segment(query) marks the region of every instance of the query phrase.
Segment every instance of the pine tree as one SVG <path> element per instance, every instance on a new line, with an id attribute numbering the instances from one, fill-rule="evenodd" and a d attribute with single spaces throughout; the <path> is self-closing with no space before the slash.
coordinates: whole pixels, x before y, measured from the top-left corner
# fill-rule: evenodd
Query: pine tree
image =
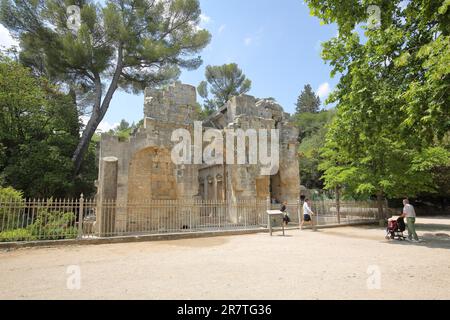
<path id="1" fill-rule="evenodd" d="M 191 70 L 197 69 L 203 61 L 198 54 L 210 41 L 211 36 L 209 32 L 199 28 L 201 11 L 199 0 L 170 0 L 164 1 L 108 0 L 104 1 L 84 0 L 77 1 L 47 0 L 32 1 L 18 0 L 0 0 L 0 22 L 16 37 L 20 40 L 20 60 L 37 74 L 43 74 L 53 82 L 77 89 L 78 108 L 82 108 L 82 100 L 90 107 L 90 117 L 72 157 L 75 167 L 75 173 L 79 173 L 82 161 L 94 134 L 107 112 L 116 91 L 120 89 L 127 92 L 140 93 L 148 86 L 156 87 L 177 78 L 182 67 Z M 76 4 L 79 12 L 68 14 L 69 4 Z"/>
<path id="2" fill-rule="evenodd" d="M 309 84 L 308 84 L 304 86 L 304 90 L 303 90 L 298 98 L 296 105 L 296 114 L 307 113 L 305 112 L 314 113 L 318 113 L 321 102 L 320 98 L 316 95 Z"/>
<path id="3" fill-rule="evenodd" d="M 204 105 L 205 109 L 210 111 L 217 110 L 230 100 L 234 96 L 247 93 L 251 88 L 252 83 L 235 63 L 227 64 L 219 66 L 207 66 L 205 73 L 206 81 L 201 82 L 197 89 L 200 96 L 206 100 Z M 212 95 L 212 99 L 209 98 L 209 90 Z"/>

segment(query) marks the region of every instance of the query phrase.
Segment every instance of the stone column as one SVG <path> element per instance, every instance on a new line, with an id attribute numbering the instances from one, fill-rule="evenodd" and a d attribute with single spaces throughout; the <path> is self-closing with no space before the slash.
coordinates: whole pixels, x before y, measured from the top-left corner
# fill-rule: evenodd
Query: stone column
<path id="1" fill-rule="evenodd" d="M 217 190 L 218 183 L 217 178 L 215 175 L 213 178 L 213 185 L 214 193 L 213 200 L 216 201 L 218 200 L 218 188 Z"/>
<path id="2" fill-rule="evenodd" d="M 106 157 L 102 159 L 100 166 L 98 195 L 97 210 L 97 225 L 99 236 L 102 237 L 113 236 L 115 232 L 115 220 L 117 192 L 118 170 L 118 159 L 115 157 Z"/>

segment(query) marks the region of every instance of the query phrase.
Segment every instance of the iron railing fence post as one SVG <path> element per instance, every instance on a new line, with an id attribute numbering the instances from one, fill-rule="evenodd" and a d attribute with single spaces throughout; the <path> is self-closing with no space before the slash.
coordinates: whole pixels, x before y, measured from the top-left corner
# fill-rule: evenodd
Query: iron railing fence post
<path id="1" fill-rule="evenodd" d="M 78 239 L 82 239 L 83 235 L 83 228 L 84 210 L 84 196 L 82 193 L 79 200 L 79 212 L 78 231 Z"/>

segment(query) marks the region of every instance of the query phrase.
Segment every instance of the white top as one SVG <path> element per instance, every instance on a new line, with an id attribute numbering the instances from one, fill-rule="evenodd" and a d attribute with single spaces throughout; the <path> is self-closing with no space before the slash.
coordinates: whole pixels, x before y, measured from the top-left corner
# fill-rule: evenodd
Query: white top
<path id="1" fill-rule="evenodd" d="M 304 202 L 303 207 L 303 214 L 306 215 L 304 214 L 309 214 L 309 215 L 313 214 L 313 213 L 309 206 L 307 202 Z"/>
<path id="2" fill-rule="evenodd" d="M 416 215 L 414 207 L 410 204 L 407 204 L 404 206 L 403 213 L 405 213 L 407 218 L 409 217 L 410 218 L 415 218 L 416 216 Z"/>

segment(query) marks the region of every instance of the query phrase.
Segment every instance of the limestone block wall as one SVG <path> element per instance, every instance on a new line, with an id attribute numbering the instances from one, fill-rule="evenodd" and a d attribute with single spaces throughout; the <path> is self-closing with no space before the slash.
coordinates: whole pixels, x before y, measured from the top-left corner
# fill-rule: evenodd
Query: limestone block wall
<path id="1" fill-rule="evenodd" d="M 299 130 L 296 126 L 289 122 L 286 122 L 281 125 L 280 142 L 280 169 L 279 173 L 280 177 L 280 191 L 281 189 L 280 201 L 286 201 L 294 203 L 300 198 L 300 182 L 299 165 L 297 153 L 299 144 L 298 141 Z"/>
<path id="2" fill-rule="evenodd" d="M 147 201 L 163 200 L 167 201 L 174 200 L 192 201 L 200 199 L 203 193 L 205 200 L 227 200 L 231 206 L 228 211 L 233 222 L 239 222 L 240 216 L 233 211 L 232 204 L 241 201 L 263 200 L 275 192 L 278 200 L 296 202 L 300 195 L 300 183 L 297 153 L 298 145 L 298 130 L 290 120 L 290 116 L 283 111 L 282 107 L 272 100 L 258 100 L 251 96 L 245 95 L 234 97 L 215 115 L 204 122 L 222 130 L 225 139 L 225 130 L 248 129 L 267 129 L 270 145 L 270 129 L 280 129 L 280 171 L 273 177 L 261 176 L 261 164 L 243 165 L 231 164 L 210 166 L 192 165 L 176 165 L 171 160 L 170 154 L 174 146 L 171 137 L 174 130 L 184 128 L 194 136 L 193 123 L 198 119 L 195 87 L 177 82 L 161 90 L 146 89 L 144 108 L 145 119 L 144 128 L 140 128 L 128 141 L 119 141 L 117 137 L 102 134 L 99 156 L 100 160 L 106 157 L 117 157 L 117 196 L 118 205 L 115 212 L 115 226 L 117 231 L 126 230 L 140 231 L 158 228 L 162 221 L 170 220 L 171 215 L 182 216 L 181 221 L 198 221 L 201 211 L 189 206 L 167 210 L 161 215 L 161 211 L 143 207 L 137 209 L 129 206 L 129 203 Z M 211 186 L 208 179 L 212 179 L 214 193 L 207 191 Z M 99 179 L 99 190 L 104 189 L 102 179 Z M 237 151 L 235 147 L 235 161 L 237 161 Z M 100 173 L 104 163 L 100 161 Z"/>
<path id="3" fill-rule="evenodd" d="M 260 117 L 264 118 L 265 119 L 271 119 L 275 121 L 277 123 L 284 120 L 286 118 L 286 114 L 284 113 L 283 109 L 280 105 L 275 102 L 271 100 L 263 99 L 264 100 L 259 100 L 256 104 L 257 107 L 260 112 Z"/>
<path id="4" fill-rule="evenodd" d="M 297 154 L 298 144 L 298 130 L 278 104 L 270 100 L 262 100 L 256 101 L 247 95 L 233 98 L 228 104 L 229 108 L 227 116 L 232 119 L 232 123 L 228 125 L 227 129 L 235 129 L 239 128 L 244 130 L 251 129 L 280 129 L 280 134 L 279 157 L 280 165 L 278 173 L 270 177 L 260 175 L 261 165 L 231 165 L 227 166 L 227 193 L 229 201 L 233 202 L 246 200 L 259 199 L 263 199 L 269 196 L 274 196 L 280 201 L 286 201 L 294 203 L 299 199 L 300 193 L 300 188 L 299 167 Z M 271 189 L 273 194 L 270 194 Z"/>
<path id="5" fill-rule="evenodd" d="M 196 110 L 197 103 L 196 98 L 196 88 L 192 86 L 183 84 L 177 82 L 161 90 L 149 89 L 145 89 L 144 112 L 145 117 L 165 122 L 181 124 L 190 124 L 199 117 Z"/>
<path id="6" fill-rule="evenodd" d="M 225 200 L 224 179 L 224 165 L 213 165 L 211 166 L 204 166 L 200 167 L 198 175 L 199 183 L 199 194 L 202 200 L 217 200 L 221 201 Z"/>
<path id="7" fill-rule="evenodd" d="M 129 141 L 119 141 L 118 138 L 107 135 L 102 135 L 100 151 L 100 159 L 112 156 L 118 159 L 117 201 L 119 205 L 116 211 L 116 228 L 120 231 L 132 228 L 136 231 L 152 228 L 158 221 L 150 219 L 155 214 L 147 210 L 134 208 L 130 210 L 126 205 L 130 203 L 147 202 L 158 200 L 172 200 L 195 199 L 198 194 L 198 169 L 195 165 L 183 166 L 174 165 L 171 159 L 170 154 L 174 145 L 171 141 L 172 130 L 179 129 L 179 125 L 154 120 L 146 119 L 145 128 L 140 129 Z M 193 134 L 193 126 L 183 126 L 188 130 Z M 99 189 L 103 181 L 99 179 Z M 167 212 L 167 214 L 177 214 L 177 212 Z"/>
<path id="8" fill-rule="evenodd" d="M 228 103 L 228 118 L 231 122 L 237 117 L 241 115 L 245 115 L 255 117 L 259 116 L 259 112 L 256 106 L 256 101 L 255 97 L 247 95 L 241 95 L 232 98 Z"/>

